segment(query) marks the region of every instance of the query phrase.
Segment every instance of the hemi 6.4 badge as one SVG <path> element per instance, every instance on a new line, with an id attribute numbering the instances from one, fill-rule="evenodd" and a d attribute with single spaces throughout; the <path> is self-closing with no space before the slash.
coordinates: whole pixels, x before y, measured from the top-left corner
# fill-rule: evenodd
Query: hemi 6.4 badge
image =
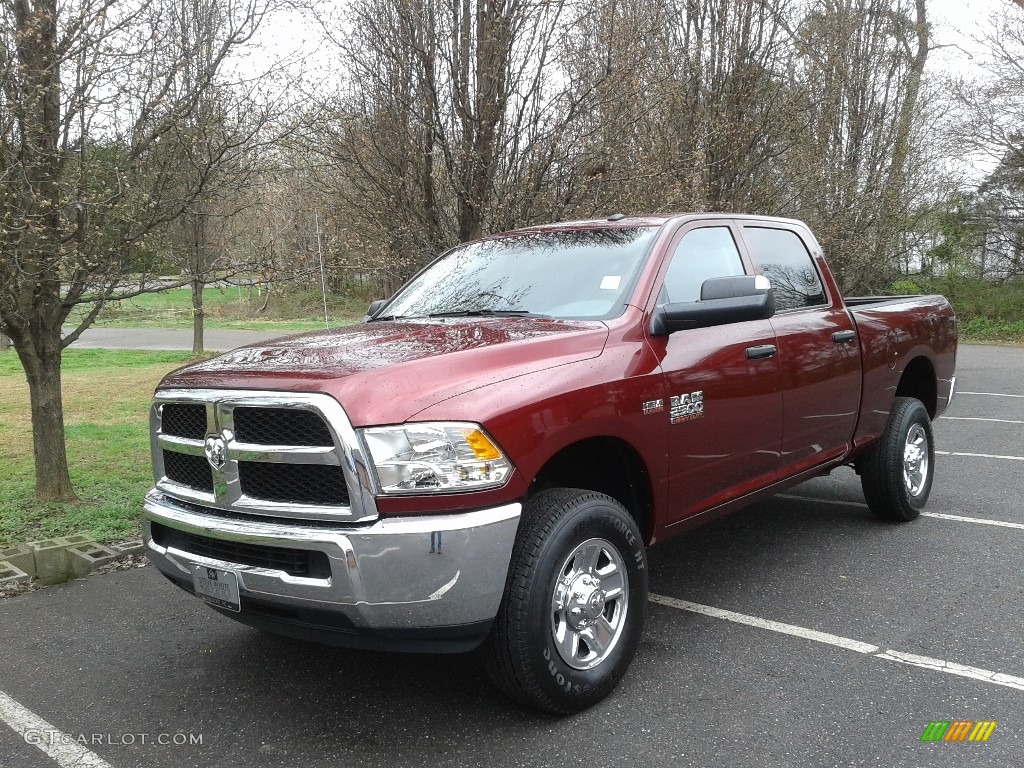
<path id="1" fill-rule="evenodd" d="M 643 402 L 642 409 L 643 415 L 648 415 L 663 412 L 664 410 L 664 403 L 663 399 L 659 399 L 655 400 Z"/>
<path id="2" fill-rule="evenodd" d="M 677 424 L 695 420 L 703 417 L 703 391 L 698 391 L 670 397 L 670 424 Z"/>

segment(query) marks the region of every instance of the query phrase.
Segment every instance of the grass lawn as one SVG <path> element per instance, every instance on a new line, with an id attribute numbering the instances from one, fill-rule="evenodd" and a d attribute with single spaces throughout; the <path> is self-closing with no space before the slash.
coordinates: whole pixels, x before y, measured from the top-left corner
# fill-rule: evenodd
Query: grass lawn
<path id="1" fill-rule="evenodd" d="M 265 311 L 260 312 L 265 297 L 247 289 L 227 286 L 223 287 L 207 287 L 204 291 L 205 327 L 262 330 L 314 330 L 323 328 L 323 296 L 318 292 L 297 292 L 273 295 Z M 110 327 L 151 327 L 192 328 L 191 288 L 177 288 L 108 304 L 97 319 L 96 325 Z M 364 314 L 370 301 L 360 296 L 341 296 L 328 294 L 328 316 L 332 327 L 357 323 Z M 83 307 L 69 318 L 69 323 L 86 312 Z"/>
<path id="2" fill-rule="evenodd" d="M 1016 344 L 1024 344 L 1024 320 L 1001 323 L 991 321 L 983 317 L 979 317 L 960 323 L 958 327 L 959 336 L 961 343 L 973 343 L 1008 342 Z"/>
<path id="3" fill-rule="evenodd" d="M 28 390 L 20 364 L 13 351 L 0 353 L 0 504 L 0 547 L 68 533 L 87 532 L 101 541 L 116 541 L 138 536 L 142 497 L 152 484 L 148 430 L 148 403 L 155 387 L 164 374 L 190 360 L 189 353 L 91 350 L 69 349 L 63 355 L 63 393 L 68 455 L 72 482 L 81 501 L 73 504 L 40 504 L 33 499 L 34 483 L 33 455 Z"/>

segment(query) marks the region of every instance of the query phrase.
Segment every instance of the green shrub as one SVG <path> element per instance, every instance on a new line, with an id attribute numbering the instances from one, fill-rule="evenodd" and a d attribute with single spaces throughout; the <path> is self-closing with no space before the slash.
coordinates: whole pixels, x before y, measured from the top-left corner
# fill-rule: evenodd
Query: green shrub
<path id="1" fill-rule="evenodd" d="M 920 286 L 914 281 L 910 279 L 901 279 L 895 281 L 892 286 L 892 292 L 897 295 L 917 295 L 923 292 Z"/>
<path id="2" fill-rule="evenodd" d="M 976 317 L 959 324 L 958 328 L 961 339 L 968 341 L 1000 340 L 1005 341 L 1024 341 L 1024 320 L 1002 323 L 996 322 L 984 317 Z"/>
<path id="3" fill-rule="evenodd" d="M 954 276 L 928 277 L 921 274 L 895 281 L 892 292 L 900 294 L 919 293 L 944 295 L 950 302 L 958 318 L 960 333 L 963 339 L 977 341 L 992 340 L 1024 342 L 1024 282 L 1018 281 L 993 282 L 970 277 Z M 910 290 L 913 286 L 919 290 Z"/>

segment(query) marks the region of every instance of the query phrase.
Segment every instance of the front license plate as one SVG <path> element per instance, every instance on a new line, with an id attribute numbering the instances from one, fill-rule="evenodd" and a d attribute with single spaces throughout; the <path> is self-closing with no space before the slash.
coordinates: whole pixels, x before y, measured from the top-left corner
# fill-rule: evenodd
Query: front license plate
<path id="1" fill-rule="evenodd" d="M 193 581 L 196 594 L 209 604 L 225 609 L 240 612 L 240 603 L 237 574 L 233 572 L 204 566 L 193 566 Z"/>

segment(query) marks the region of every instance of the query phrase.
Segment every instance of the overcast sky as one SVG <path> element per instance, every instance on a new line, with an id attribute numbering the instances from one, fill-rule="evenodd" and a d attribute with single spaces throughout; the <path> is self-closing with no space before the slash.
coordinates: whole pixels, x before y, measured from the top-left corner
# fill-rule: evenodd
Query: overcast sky
<path id="1" fill-rule="evenodd" d="M 935 45 L 955 45 L 960 47 L 938 48 L 929 57 L 935 67 L 949 70 L 969 77 L 976 74 L 976 70 L 971 55 L 977 57 L 982 50 L 975 40 L 980 36 L 994 14 L 1024 14 L 1024 10 L 1014 4 L 1012 0 L 928 0 L 928 8 L 933 26 L 933 40 Z"/>

